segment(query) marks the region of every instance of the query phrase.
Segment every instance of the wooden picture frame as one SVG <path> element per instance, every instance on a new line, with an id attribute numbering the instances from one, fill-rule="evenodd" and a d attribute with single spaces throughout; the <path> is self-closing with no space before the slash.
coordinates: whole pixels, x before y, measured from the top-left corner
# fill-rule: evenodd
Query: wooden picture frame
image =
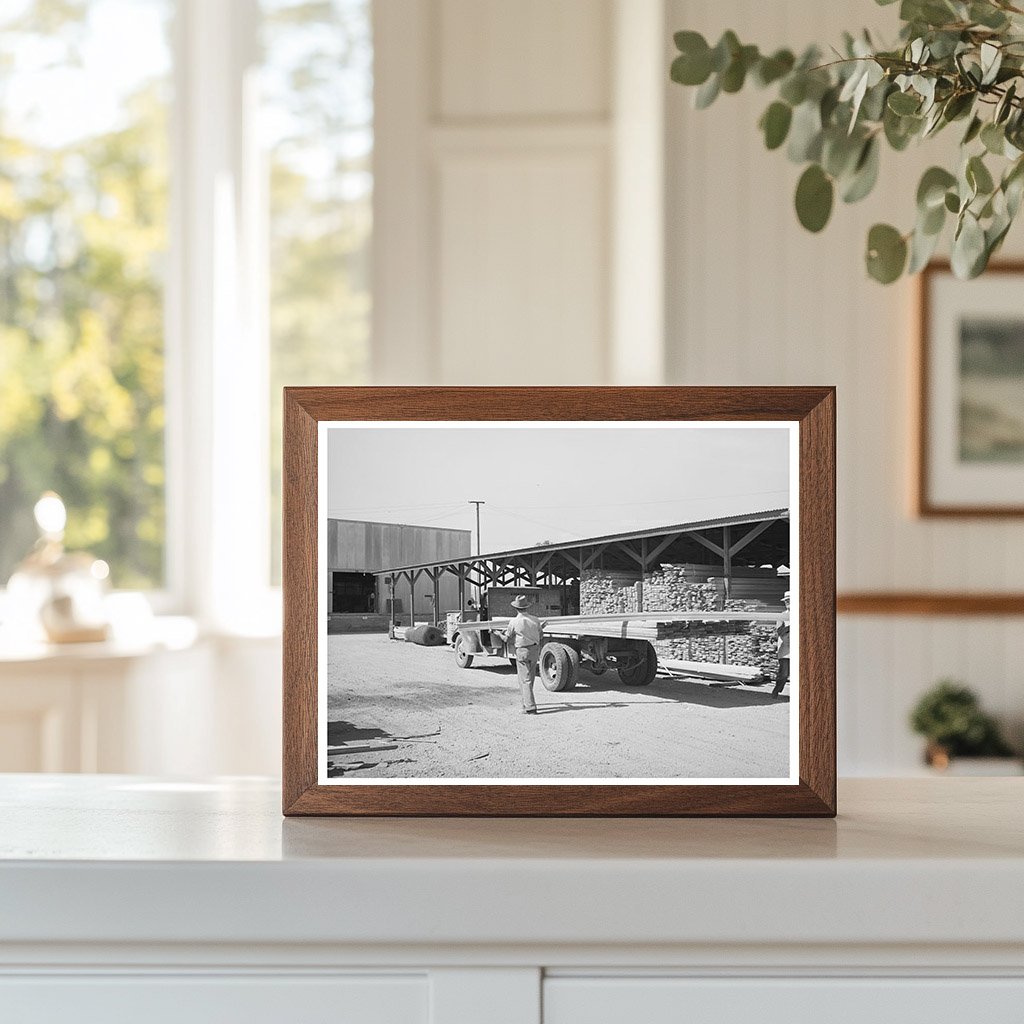
<path id="1" fill-rule="evenodd" d="M 835 632 L 835 389 L 830 387 L 581 387 L 577 388 L 307 387 L 284 389 L 283 599 L 284 603 L 283 714 L 283 812 L 287 815 L 429 816 L 832 816 L 836 815 Z M 368 421 L 394 424 L 436 421 L 587 424 L 596 421 L 630 424 L 637 420 L 655 429 L 659 423 L 732 426 L 780 421 L 792 425 L 793 453 L 798 453 L 797 520 L 789 530 L 798 541 L 797 698 L 796 762 L 787 784 L 574 784 L 466 784 L 456 781 L 422 785 L 400 783 L 352 785 L 324 784 L 319 773 L 318 652 L 320 630 L 319 573 L 320 424 Z"/>
<path id="2" fill-rule="evenodd" d="M 981 279 L 962 282 L 953 277 L 949 261 L 933 261 L 922 271 L 917 280 L 917 334 L 915 352 L 916 405 L 912 502 L 914 514 L 922 518 L 1008 518 L 1024 516 L 1024 500 L 980 500 L 995 484 L 988 482 L 993 470 L 981 464 L 955 470 L 951 433 L 954 405 L 952 360 L 956 358 L 947 336 L 950 307 L 962 313 L 984 310 L 993 290 L 1005 287 L 1007 277 L 1017 277 L 1016 288 L 1024 284 L 1024 261 L 1001 261 L 990 263 Z M 1024 493 L 1024 460 L 1002 475 L 1019 478 L 1018 490 Z M 1017 296 L 1006 288 L 1007 309 L 1018 304 Z M 939 294 L 939 290 L 957 289 L 957 298 Z M 1014 317 L 1024 325 L 1024 316 L 1014 312 Z M 966 428 L 959 424 L 961 439 Z M 944 340 L 937 345 L 939 334 Z"/>

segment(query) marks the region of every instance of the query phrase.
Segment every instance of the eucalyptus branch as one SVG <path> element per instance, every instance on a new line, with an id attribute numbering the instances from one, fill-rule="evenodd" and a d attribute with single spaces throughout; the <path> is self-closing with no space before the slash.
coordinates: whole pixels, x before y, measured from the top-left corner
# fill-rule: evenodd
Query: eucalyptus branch
<path id="1" fill-rule="evenodd" d="M 713 47 L 699 33 L 683 31 L 674 36 L 679 54 L 673 62 L 670 76 L 680 84 L 696 87 L 696 106 L 709 107 L 721 93 L 735 93 L 751 81 L 776 93 L 758 123 L 768 150 L 784 147 L 790 160 L 805 167 L 796 187 L 795 206 L 799 222 L 813 233 L 822 230 L 830 219 L 837 194 L 847 204 L 866 198 L 878 180 L 882 143 L 899 152 L 961 120 L 964 125 L 960 161 L 956 168 L 930 167 L 917 188 L 914 228 L 904 231 L 878 223 L 867 233 L 866 268 L 882 284 L 922 269 L 932 257 L 948 220 L 955 222 L 951 266 L 960 277 L 978 276 L 1001 245 L 1024 200 L 1024 39 L 1012 16 L 1024 16 L 1024 10 L 1008 0 L 990 0 L 989 5 L 963 0 L 902 0 L 899 10 L 902 24 L 896 49 L 875 48 L 866 32 L 860 40 L 846 34 L 843 49 L 831 48 L 837 59 L 824 62 L 815 47 L 798 58 L 788 49 L 766 54 L 727 31 Z"/>

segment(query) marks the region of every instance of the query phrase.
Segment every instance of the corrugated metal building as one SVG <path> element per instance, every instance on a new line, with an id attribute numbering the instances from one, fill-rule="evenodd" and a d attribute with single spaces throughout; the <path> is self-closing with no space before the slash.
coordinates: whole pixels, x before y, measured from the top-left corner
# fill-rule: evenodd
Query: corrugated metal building
<path id="1" fill-rule="evenodd" d="M 358 616 L 366 628 L 386 629 L 389 613 L 390 588 L 377 573 L 391 566 L 455 559 L 471 555 L 471 531 L 435 527 L 336 519 L 327 519 L 328 608 L 333 626 L 340 629 L 346 624 L 338 616 Z M 432 620 L 434 611 L 433 583 L 424 576 L 423 586 L 415 589 L 415 616 Z M 450 576 L 438 582 L 439 612 L 459 608 L 458 579 Z M 408 615 L 408 592 L 397 597 L 396 614 Z"/>

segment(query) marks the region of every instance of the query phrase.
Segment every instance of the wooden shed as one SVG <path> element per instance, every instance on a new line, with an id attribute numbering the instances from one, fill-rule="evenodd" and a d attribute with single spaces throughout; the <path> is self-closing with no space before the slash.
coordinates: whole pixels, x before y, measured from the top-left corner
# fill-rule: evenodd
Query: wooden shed
<path id="1" fill-rule="evenodd" d="M 328 608 L 333 627 L 338 630 L 363 624 L 367 628 L 386 630 L 390 611 L 390 588 L 379 573 L 390 566 L 458 559 L 471 555 L 471 531 L 412 525 L 328 518 L 327 527 Z M 415 589 L 414 616 L 432 620 L 434 613 L 434 592 L 432 583 L 424 577 L 422 587 Z M 458 581 L 454 576 L 439 581 L 437 598 L 440 612 L 459 607 Z M 408 590 L 397 598 L 396 614 L 408 616 Z M 338 616 L 354 616 L 347 622 L 339 620 Z"/>

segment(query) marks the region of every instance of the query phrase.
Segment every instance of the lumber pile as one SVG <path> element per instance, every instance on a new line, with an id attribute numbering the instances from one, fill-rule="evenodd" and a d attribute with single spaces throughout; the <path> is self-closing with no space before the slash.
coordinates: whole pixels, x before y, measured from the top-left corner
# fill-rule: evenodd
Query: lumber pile
<path id="1" fill-rule="evenodd" d="M 636 585 L 640 578 L 639 573 L 592 569 L 583 571 L 580 584 L 580 615 L 632 613 L 639 611 L 637 603 Z"/>
<path id="2" fill-rule="evenodd" d="M 685 563 L 676 565 L 664 564 L 645 578 L 643 588 L 644 611 L 761 611 L 781 609 L 783 592 L 789 587 L 788 576 L 779 577 L 772 568 L 737 567 L 732 580 L 730 600 L 726 601 L 721 566 Z M 693 623 L 646 624 L 631 624 L 630 631 L 607 634 L 649 639 L 654 643 L 660 659 L 747 666 L 774 672 L 777 666 L 774 624 L 743 622 Z M 585 615 L 639 612 L 636 585 L 640 580 L 640 573 L 594 569 L 583 572 L 580 587 L 580 613 Z"/>

